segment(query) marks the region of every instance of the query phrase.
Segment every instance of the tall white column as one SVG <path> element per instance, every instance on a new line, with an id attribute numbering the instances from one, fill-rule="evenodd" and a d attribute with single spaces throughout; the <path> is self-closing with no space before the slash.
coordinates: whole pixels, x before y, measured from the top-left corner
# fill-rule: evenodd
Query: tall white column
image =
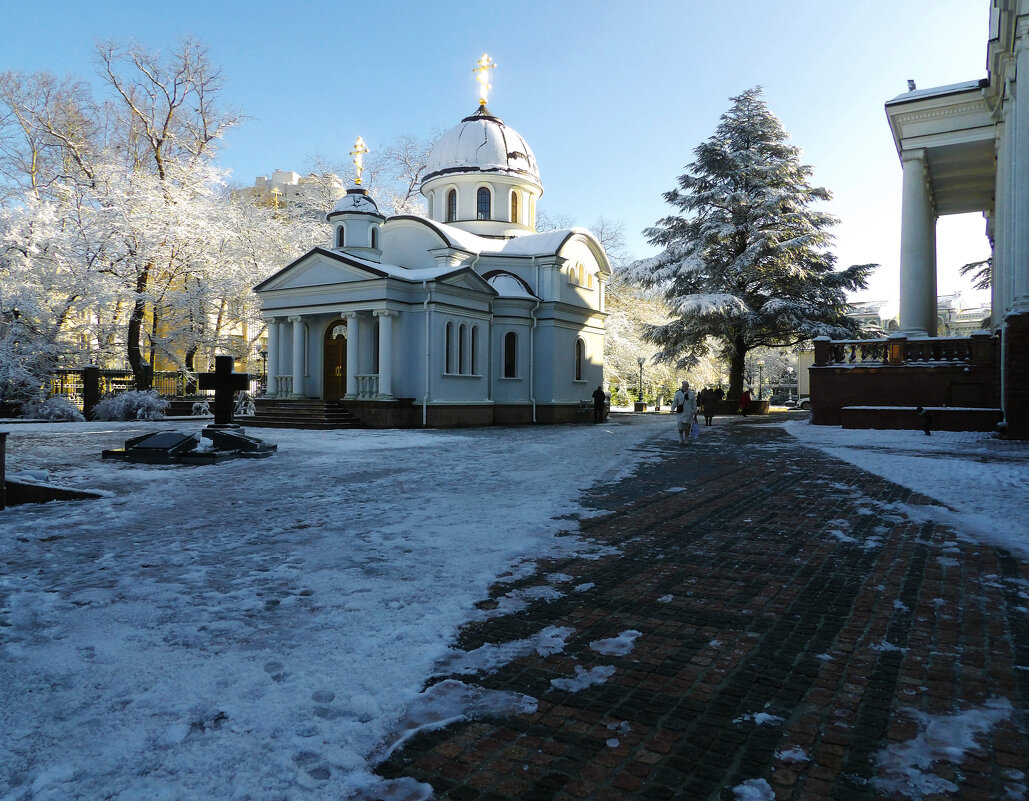
<path id="1" fill-rule="evenodd" d="M 289 363 L 289 352 L 287 332 L 287 327 L 288 323 L 284 318 L 277 321 L 278 335 L 278 363 L 277 367 L 278 375 L 282 375 L 286 372 L 286 368 Z M 276 390 L 279 397 L 287 397 L 285 391 Z"/>
<path id="2" fill-rule="evenodd" d="M 275 397 L 277 390 L 275 378 L 279 363 L 278 358 L 279 339 L 278 338 L 278 323 L 273 317 L 267 321 L 267 335 L 266 350 L 267 354 L 266 365 L 267 376 L 266 397 Z"/>
<path id="3" fill-rule="evenodd" d="M 389 310 L 375 310 L 374 314 L 379 320 L 379 363 L 378 398 L 385 399 L 392 399 L 392 389 L 391 385 L 392 373 L 392 319 L 399 313 Z"/>
<path id="4" fill-rule="evenodd" d="M 358 397 L 357 375 L 359 371 L 359 321 L 357 313 L 352 312 L 340 315 L 347 320 L 347 332 L 346 347 L 347 353 L 346 376 L 346 386 L 345 399 L 354 399 Z"/>
<path id="5" fill-rule="evenodd" d="M 292 377 L 293 385 L 292 398 L 301 398 L 305 397 L 303 390 L 305 357 L 304 338 L 304 324 L 301 316 L 290 316 L 287 320 L 293 324 L 292 335 Z"/>
<path id="6" fill-rule="evenodd" d="M 1019 314 L 1029 313 L 1029 158 L 1025 157 L 1029 149 L 1029 91 L 1025 91 L 1029 84 L 1029 17 L 1023 17 L 1018 20 L 1017 39 L 1015 45 L 1016 67 L 1016 99 L 1007 123 L 1010 136 L 1008 144 L 1013 154 L 1018 154 L 1012 160 L 1011 188 L 1012 208 L 1008 219 L 1012 226 L 1012 262 L 1007 266 L 1014 278 L 1010 311 Z"/>
<path id="7" fill-rule="evenodd" d="M 936 283 L 935 216 L 928 184 L 927 168 L 924 150 L 915 150 L 902 153 L 903 174 L 900 273 L 900 331 L 910 336 L 934 336 L 936 331 Z"/>

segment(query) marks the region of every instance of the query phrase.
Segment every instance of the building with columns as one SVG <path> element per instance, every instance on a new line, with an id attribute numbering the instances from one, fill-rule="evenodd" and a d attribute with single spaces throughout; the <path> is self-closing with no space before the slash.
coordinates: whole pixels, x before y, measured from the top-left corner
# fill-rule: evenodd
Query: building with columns
<path id="1" fill-rule="evenodd" d="M 420 190 L 428 202 L 428 217 L 382 215 L 368 191 L 360 186 L 362 141 L 353 150 L 359 180 L 326 216 L 332 227 L 332 241 L 305 254 L 256 287 L 267 324 L 269 400 L 339 402 L 366 424 L 378 426 L 438 426 L 583 421 L 582 405 L 602 381 L 606 282 L 611 270 L 602 246 L 589 231 L 577 228 L 539 233 L 535 227 L 535 206 L 544 189 L 533 152 L 523 138 L 488 109 L 482 96 L 477 110 L 443 135 L 431 153 Z"/>
<path id="2" fill-rule="evenodd" d="M 886 103 L 886 111 L 903 172 L 900 271 L 899 333 L 911 339 L 938 337 L 936 294 L 936 220 L 941 215 L 982 211 L 992 248 L 991 328 L 1000 336 L 1000 398 L 1009 435 L 1029 437 L 1029 175 L 1029 91 L 1019 85 L 1019 77 L 1029 87 L 1029 0 L 991 0 L 986 78 L 948 86 L 910 90 Z"/>

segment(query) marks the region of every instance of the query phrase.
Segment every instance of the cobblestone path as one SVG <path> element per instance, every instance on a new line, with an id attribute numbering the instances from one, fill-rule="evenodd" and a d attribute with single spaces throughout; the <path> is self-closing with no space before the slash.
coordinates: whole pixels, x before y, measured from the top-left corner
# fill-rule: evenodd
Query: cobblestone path
<path id="1" fill-rule="evenodd" d="M 775 426 L 747 423 L 707 427 L 702 441 L 683 448 L 670 436 L 627 458 L 646 460 L 634 478 L 596 489 L 586 503 L 608 513 L 581 521 L 581 533 L 618 550 L 609 556 L 545 563 L 534 577 L 495 587 L 496 596 L 547 582 L 546 576 L 564 575 L 561 597 L 466 627 L 456 646 L 466 650 L 532 636 L 549 625 L 574 629 L 561 653 L 520 657 L 491 673 L 458 677 L 482 687 L 523 693 L 539 700 L 537 713 L 496 720 L 479 720 L 416 736 L 378 769 L 386 777 L 410 776 L 433 785 L 437 798 L 550 800 L 691 799 L 762 799 L 1025 799 L 1029 706 L 1029 568 L 1004 551 L 968 542 L 917 514 L 926 499 L 797 443 Z M 590 646 L 628 631 L 640 632 L 629 653 L 611 656 Z M 592 676 L 599 682 L 570 692 L 551 681 Z"/>

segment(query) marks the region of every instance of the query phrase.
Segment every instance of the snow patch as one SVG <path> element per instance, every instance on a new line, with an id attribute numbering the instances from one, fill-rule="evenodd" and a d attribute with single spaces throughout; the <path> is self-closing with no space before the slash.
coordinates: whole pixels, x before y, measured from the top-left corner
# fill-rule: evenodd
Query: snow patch
<path id="1" fill-rule="evenodd" d="M 771 787 L 765 779 L 750 779 L 732 788 L 735 801 L 775 801 L 775 795 Z"/>
<path id="2" fill-rule="evenodd" d="M 959 767 L 968 751 L 981 751 L 982 747 L 976 739 L 1013 714 L 1013 706 L 1007 698 L 990 698 L 983 707 L 974 708 L 952 715 L 931 716 L 914 709 L 903 710 L 918 721 L 921 731 L 914 739 L 888 746 L 875 756 L 881 774 L 873 780 L 876 787 L 882 792 L 899 794 L 913 801 L 918 801 L 929 795 L 955 793 L 960 789 L 949 781 L 930 772 L 937 762 L 947 762 Z"/>
<path id="3" fill-rule="evenodd" d="M 564 678 L 552 679 L 550 683 L 554 688 L 571 692 L 577 692 L 590 686 L 605 683 L 615 672 L 615 666 L 599 666 L 588 669 L 584 668 L 580 665 L 575 665 L 575 678 Z"/>
<path id="4" fill-rule="evenodd" d="M 643 634 L 635 630 L 625 630 L 615 637 L 600 640 L 592 641 L 589 647 L 594 651 L 603 655 L 618 656 L 623 656 L 631 653 L 634 647 L 635 640 Z"/>

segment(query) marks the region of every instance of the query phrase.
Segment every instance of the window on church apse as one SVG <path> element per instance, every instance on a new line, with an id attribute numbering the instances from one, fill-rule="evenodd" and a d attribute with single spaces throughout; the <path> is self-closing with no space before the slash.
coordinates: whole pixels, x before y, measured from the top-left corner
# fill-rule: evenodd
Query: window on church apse
<path id="1" fill-rule="evenodd" d="M 459 373 L 463 375 L 469 373 L 468 364 L 468 332 L 466 324 L 462 323 L 459 327 L 458 348 L 458 359 L 457 364 Z"/>
<path id="2" fill-rule="evenodd" d="M 511 193 L 511 206 L 510 221 L 517 224 L 519 220 L 518 215 L 518 197 L 517 192 L 513 190 Z"/>
<path id="3" fill-rule="evenodd" d="M 513 331 L 507 333 L 504 338 L 504 368 L 503 377 L 508 378 L 517 378 L 517 334 Z"/>
<path id="4" fill-rule="evenodd" d="M 580 338 L 576 340 L 575 349 L 575 380 L 579 381 L 583 380 L 583 367 L 585 359 L 585 342 Z"/>
<path id="5" fill-rule="evenodd" d="M 490 190 L 485 187 L 480 187 L 477 192 L 477 220 L 487 220 L 491 219 L 491 197 Z"/>
<path id="6" fill-rule="evenodd" d="M 473 375 L 477 375 L 478 354 L 479 346 L 479 328 L 476 324 L 471 327 L 470 358 L 469 373 Z"/>
<path id="7" fill-rule="evenodd" d="M 371 246 L 374 250 L 378 248 L 378 228 L 373 226 L 371 229 Z"/>
<path id="8" fill-rule="evenodd" d="M 454 326 L 452 322 L 447 322 L 445 329 L 445 373 L 449 374 L 453 372 L 453 366 L 455 348 L 454 347 Z"/>
<path id="9" fill-rule="evenodd" d="M 345 229 L 342 225 L 337 228 L 337 248 L 344 248 L 345 238 Z"/>
<path id="10" fill-rule="evenodd" d="M 452 189 L 447 193 L 446 222 L 453 222 L 457 220 L 457 194 L 456 190 Z"/>

